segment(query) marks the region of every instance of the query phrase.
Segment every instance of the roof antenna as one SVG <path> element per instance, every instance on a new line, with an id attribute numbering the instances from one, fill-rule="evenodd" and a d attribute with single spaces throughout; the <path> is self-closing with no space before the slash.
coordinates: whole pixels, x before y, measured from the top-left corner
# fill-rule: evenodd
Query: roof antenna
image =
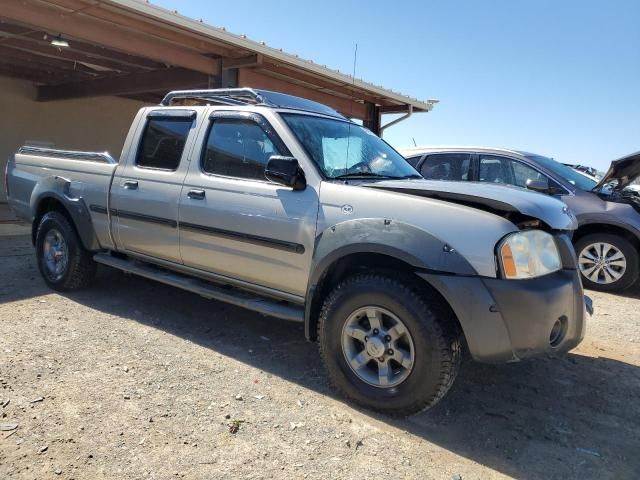
<path id="1" fill-rule="evenodd" d="M 352 101 L 350 110 L 350 114 L 352 117 L 353 113 L 353 105 L 355 102 L 355 87 L 356 75 L 357 55 L 358 49 L 358 45 L 356 42 L 355 46 L 354 55 L 353 65 L 352 84 Z"/>
<path id="2" fill-rule="evenodd" d="M 412 140 L 414 144 L 414 147 L 417 147 L 417 144 L 415 140 L 415 137 L 412 137 Z"/>
<path id="3" fill-rule="evenodd" d="M 358 45 L 359 44 L 355 43 L 354 58 L 353 62 L 352 85 L 352 89 L 350 111 L 350 121 L 348 126 L 347 143 L 347 148 L 345 161 L 345 165 L 344 174 L 348 173 L 347 168 L 349 157 L 350 138 L 351 130 L 351 124 L 353 115 L 353 111 L 355 100 L 355 91 L 356 71 L 357 59 Z"/>

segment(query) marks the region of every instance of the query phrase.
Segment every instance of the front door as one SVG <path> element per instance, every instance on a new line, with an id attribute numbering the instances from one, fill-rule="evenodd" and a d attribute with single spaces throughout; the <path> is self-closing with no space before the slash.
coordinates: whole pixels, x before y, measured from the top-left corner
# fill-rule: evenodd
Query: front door
<path id="1" fill-rule="evenodd" d="M 195 111 L 187 110 L 153 110 L 144 121 L 137 149 L 132 146 L 130 158 L 121 159 L 125 164 L 123 169 L 118 171 L 113 181 L 111 192 L 111 203 L 112 217 L 115 221 L 116 241 L 119 247 L 127 251 L 178 263 L 181 262 L 179 249 L 178 218 L 179 200 L 183 181 L 188 169 L 188 151 L 195 135 Z"/>
<path id="2" fill-rule="evenodd" d="M 555 181 L 543 173 L 528 165 L 518 160 L 508 157 L 490 154 L 479 154 L 478 180 L 481 182 L 494 183 L 510 185 L 526 188 L 530 181 L 534 181 L 546 186 L 549 190 L 550 194 L 557 191 L 565 191 Z"/>
<path id="3" fill-rule="evenodd" d="M 200 155 L 193 157 L 180 198 L 180 236 L 181 254 L 185 265 L 193 267 L 254 285 L 276 290 L 298 296 L 305 294 L 313 250 L 318 206 L 317 186 L 307 185 L 306 189 L 299 191 L 267 181 L 264 174 L 266 164 L 271 155 L 290 155 L 289 151 L 267 120 L 259 114 L 215 110 L 210 117 L 208 127 L 201 130 L 197 143 L 201 148 Z"/>

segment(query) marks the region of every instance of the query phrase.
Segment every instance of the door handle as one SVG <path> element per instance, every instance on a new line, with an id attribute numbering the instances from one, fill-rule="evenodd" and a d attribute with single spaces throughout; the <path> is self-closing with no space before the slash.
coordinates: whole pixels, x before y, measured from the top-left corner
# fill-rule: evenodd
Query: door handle
<path id="1" fill-rule="evenodd" d="M 201 200 L 205 199 L 205 195 L 206 195 L 204 190 L 190 190 L 187 195 L 189 198 L 194 199 Z"/>
<path id="2" fill-rule="evenodd" d="M 125 189 L 129 189 L 134 190 L 138 189 L 138 181 L 126 181 L 122 184 Z"/>

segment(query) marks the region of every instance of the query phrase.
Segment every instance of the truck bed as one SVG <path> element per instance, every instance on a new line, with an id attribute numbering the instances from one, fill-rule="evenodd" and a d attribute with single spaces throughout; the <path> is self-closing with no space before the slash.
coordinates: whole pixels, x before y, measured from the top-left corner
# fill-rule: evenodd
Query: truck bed
<path id="1" fill-rule="evenodd" d="M 40 196 L 53 191 L 67 199 L 83 203 L 90 215 L 99 244 L 106 249 L 113 246 L 109 231 L 109 221 L 107 215 L 97 215 L 89 210 L 91 205 L 108 205 L 109 190 L 118 162 L 107 152 L 94 152 L 70 150 L 63 150 L 30 146 L 22 146 L 9 162 L 7 168 L 7 174 L 10 178 L 8 196 L 9 205 L 13 208 L 17 215 L 27 221 L 32 222 L 37 213 L 36 208 Z"/>

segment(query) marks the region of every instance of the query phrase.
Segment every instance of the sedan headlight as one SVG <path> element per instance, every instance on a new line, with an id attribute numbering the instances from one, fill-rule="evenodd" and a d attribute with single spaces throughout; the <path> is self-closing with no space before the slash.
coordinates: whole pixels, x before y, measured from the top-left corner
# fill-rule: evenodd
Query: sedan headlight
<path id="1" fill-rule="evenodd" d="M 539 277 L 557 271 L 561 269 L 561 261 L 558 249 L 552 235 L 540 230 L 530 230 L 509 234 L 498 244 L 498 257 L 503 276 L 509 279 L 523 279 Z"/>

